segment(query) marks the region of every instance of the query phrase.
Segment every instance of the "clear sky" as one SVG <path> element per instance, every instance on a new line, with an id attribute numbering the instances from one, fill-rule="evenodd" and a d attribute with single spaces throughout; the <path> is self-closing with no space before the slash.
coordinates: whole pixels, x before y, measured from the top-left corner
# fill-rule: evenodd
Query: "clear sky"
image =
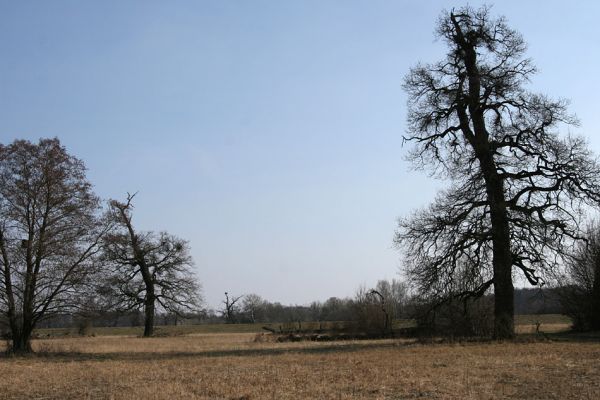
<path id="1" fill-rule="evenodd" d="M 440 183 L 411 170 L 403 158 L 402 135 L 405 130 L 406 98 L 401 88 L 403 76 L 415 62 L 437 61 L 443 53 L 442 43 L 434 41 L 433 30 L 441 9 L 465 4 L 442 1 L 122 1 L 0 1 L 0 141 L 5 144 L 17 138 L 58 137 L 71 153 L 85 161 L 99 197 L 123 198 L 126 192 L 138 192 L 134 220 L 141 230 L 165 230 L 189 240 L 208 306 L 218 306 L 224 290 L 234 294 L 256 293 L 272 301 L 301 304 L 316 300 L 352 295 L 359 284 L 373 285 L 379 278 L 397 278 L 401 258 L 391 243 L 397 218 L 431 201 Z M 541 71 L 533 80 L 532 89 L 572 100 L 571 109 L 581 120 L 581 128 L 571 130 L 589 137 L 591 147 L 600 155 L 600 1 L 520 1 L 498 1 L 492 12 L 503 15 L 529 42 L 529 53 Z"/>

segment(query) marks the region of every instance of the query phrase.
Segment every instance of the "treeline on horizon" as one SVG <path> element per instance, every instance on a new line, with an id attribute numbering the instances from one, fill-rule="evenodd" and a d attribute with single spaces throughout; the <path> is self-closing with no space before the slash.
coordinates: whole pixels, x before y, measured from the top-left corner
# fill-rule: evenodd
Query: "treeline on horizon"
<path id="1" fill-rule="evenodd" d="M 314 301 L 307 305 L 286 305 L 276 301 L 272 302 L 252 293 L 240 298 L 240 305 L 235 311 L 233 319 L 228 319 L 225 310 L 209 308 L 184 315 L 161 312 L 156 315 L 155 323 L 160 326 L 177 325 L 235 323 L 243 324 L 260 323 L 268 324 L 277 323 L 312 322 L 360 321 L 362 315 L 361 310 L 365 308 L 365 298 L 360 295 L 345 298 L 331 297 L 324 301 Z M 76 314 L 55 315 L 43 321 L 38 328 L 74 328 L 83 333 L 85 329 L 93 327 L 142 327 L 144 323 L 144 314 L 141 309 L 125 312 L 106 311 L 94 315 Z M 553 314 L 565 314 L 566 310 L 561 303 L 560 292 L 561 288 L 521 288 L 515 290 L 515 315 Z M 389 300 L 389 312 L 394 319 L 420 319 L 424 316 L 417 313 L 424 307 L 416 296 L 403 295 Z M 397 280 L 379 281 L 377 288 L 396 285 L 407 287 Z M 375 315 L 380 311 L 374 308 Z M 377 306 L 372 302 L 371 306 Z"/>

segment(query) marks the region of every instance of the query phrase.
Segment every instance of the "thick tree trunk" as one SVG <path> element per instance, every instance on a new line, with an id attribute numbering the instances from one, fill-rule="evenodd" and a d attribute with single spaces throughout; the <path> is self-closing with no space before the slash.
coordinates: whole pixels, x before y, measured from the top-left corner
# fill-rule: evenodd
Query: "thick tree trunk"
<path id="1" fill-rule="evenodd" d="M 12 344 L 10 350 L 12 354 L 24 354 L 33 352 L 31 345 L 31 338 L 35 324 L 33 313 L 33 290 L 26 291 L 25 290 L 22 313 L 18 313 L 14 306 L 14 301 L 12 301 L 12 295 L 9 304 L 9 323 L 11 331 Z"/>
<path id="2" fill-rule="evenodd" d="M 31 345 L 31 337 L 33 329 L 27 326 L 31 324 L 21 324 L 15 321 L 11 321 L 11 336 L 12 342 L 9 351 L 13 354 L 26 354 L 34 352 Z"/>
<path id="3" fill-rule="evenodd" d="M 474 123 L 475 129 L 478 133 L 477 137 L 472 137 L 472 143 L 479 161 L 486 188 L 487 199 L 490 209 L 490 217 L 492 241 L 493 262 L 493 282 L 495 299 L 494 303 L 494 339 L 509 339 L 514 337 L 514 288 L 512 278 L 512 269 L 513 261 L 511 247 L 509 217 L 505 198 L 503 181 L 498 174 L 493 156 L 488 144 L 483 118 L 479 118 Z"/>
<path id="4" fill-rule="evenodd" d="M 494 312 L 494 339 L 509 339 L 514 337 L 514 288 L 512 280 L 512 263 L 503 254 L 498 260 L 494 254 L 494 301 L 495 305 Z M 502 245 L 500 250 L 503 251 L 506 246 Z"/>
<path id="5" fill-rule="evenodd" d="M 149 293 L 146 297 L 145 304 L 145 314 L 144 333 L 143 337 L 149 337 L 153 335 L 154 331 L 155 306 L 155 297 L 153 293 Z"/>
<path id="6" fill-rule="evenodd" d="M 490 216 L 492 233 L 493 259 L 493 278 L 495 302 L 494 313 L 494 339 L 508 339 L 514 337 L 514 288 L 512 280 L 512 257 L 509 220 L 504 193 L 503 183 L 497 173 L 494 161 L 488 151 L 480 153 L 481 168 L 485 179 L 487 196 L 490 208 Z"/>
<path id="7" fill-rule="evenodd" d="M 34 352 L 31 345 L 31 333 L 18 332 L 15 334 L 13 334 L 12 340 L 12 344 L 10 350 L 12 354 L 26 354 Z"/>
<path id="8" fill-rule="evenodd" d="M 600 330 L 600 257 L 597 257 L 595 265 L 594 265 L 592 289 L 592 300 L 590 306 L 591 317 L 590 326 L 592 330 Z"/>

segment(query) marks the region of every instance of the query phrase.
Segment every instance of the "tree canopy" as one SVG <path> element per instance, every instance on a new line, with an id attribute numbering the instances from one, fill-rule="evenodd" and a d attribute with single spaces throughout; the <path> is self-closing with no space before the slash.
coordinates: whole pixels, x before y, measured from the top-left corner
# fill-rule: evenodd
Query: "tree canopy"
<path id="1" fill-rule="evenodd" d="M 93 257 L 99 250 L 99 240 L 108 227 L 99 220 L 99 201 L 85 175 L 85 167 L 82 161 L 70 155 L 57 139 L 42 139 L 36 144 L 23 140 L 18 140 L 9 145 L 0 145 L 0 310 L 8 323 L 12 339 L 12 351 L 17 352 L 31 352 L 30 339 L 34 328 L 44 318 L 54 313 L 72 312 L 78 308 L 80 296 L 89 283 L 88 279 L 94 267 Z"/>

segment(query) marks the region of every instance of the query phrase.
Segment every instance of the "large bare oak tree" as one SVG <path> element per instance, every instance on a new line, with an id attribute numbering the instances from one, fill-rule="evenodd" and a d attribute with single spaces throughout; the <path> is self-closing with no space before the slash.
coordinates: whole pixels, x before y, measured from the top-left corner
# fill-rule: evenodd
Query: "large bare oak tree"
<path id="1" fill-rule="evenodd" d="M 107 266 L 107 278 L 103 286 L 102 296 L 108 309 L 143 309 L 145 317 L 144 330 L 144 337 L 152 336 L 154 332 L 154 321 L 157 305 L 162 310 L 179 314 L 188 311 L 194 311 L 200 306 L 201 300 L 200 288 L 193 270 L 193 262 L 189 252 L 189 245 L 186 241 L 164 232 L 136 232 L 132 222 L 133 195 L 129 195 L 126 202 L 111 200 L 108 219 L 114 223 L 114 229 L 103 239 L 103 259 Z"/>
<path id="2" fill-rule="evenodd" d="M 50 314 L 60 312 L 72 312 L 78 305 L 80 295 L 86 286 L 93 267 L 92 259 L 99 249 L 99 241 L 106 227 L 101 225 L 98 218 L 99 202 L 85 176 L 85 167 L 82 161 L 68 154 L 57 139 L 42 139 L 36 144 L 23 140 L 18 140 L 8 145 L 0 145 L 0 310 L 10 330 L 12 351 L 16 353 L 31 352 L 31 335 L 37 323 Z"/>
<path id="3" fill-rule="evenodd" d="M 569 136 L 561 137 L 557 132 L 562 126 L 578 122 L 567 112 L 566 103 L 527 91 L 525 87 L 536 68 L 525 55 L 526 45 L 521 35 L 507 25 L 504 18 L 492 18 L 488 8 L 474 9 L 466 7 L 442 13 L 437 25 L 437 34 L 446 44 L 448 50 L 444 59 L 437 63 L 416 65 L 406 77 L 404 86 L 409 98 L 407 141 L 413 145 L 409 157 L 417 168 L 433 170 L 433 174 L 450 182 L 449 187 L 439 194 L 432 205 L 401 221 L 395 240 L 404 251 L 408 273 L 423 293 L 441 299 L 451 296 L 481 296 L 492 287 L 494 295 L 494 335 L 498 338 L 508 338 L 514 335 L 513 279 L 517 272 L 533 285 L 542 284 L 548 272 L 560 265 L 562 256 L 579 236 L 582 211 L 589 206 L 596 206 L 600 198 L 600 169 L 582 138 Z"/>

